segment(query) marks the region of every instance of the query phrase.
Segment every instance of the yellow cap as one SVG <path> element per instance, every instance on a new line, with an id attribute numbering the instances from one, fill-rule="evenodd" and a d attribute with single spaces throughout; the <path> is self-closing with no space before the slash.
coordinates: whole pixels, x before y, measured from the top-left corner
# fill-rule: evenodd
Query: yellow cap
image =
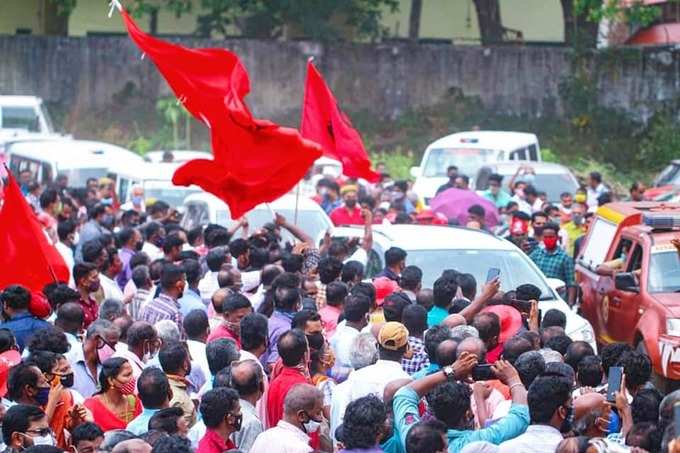
<path id="1" fill-rule="evenodd" d="M 381 327 L 378 337 L 379 344 L 385 349 L 396 351 L 402 348 L 408 344 L 408 339 L 409 333 L 407 329 L 403 324 L 396 322 L 387 322 Z"/>
<path id="2" fill-rule="evenodd" d="M 356 185 L 346 185 L 341 188 L 341 195 L 343 195 L 349 192 L 358 192 L 358 186 Z"/>

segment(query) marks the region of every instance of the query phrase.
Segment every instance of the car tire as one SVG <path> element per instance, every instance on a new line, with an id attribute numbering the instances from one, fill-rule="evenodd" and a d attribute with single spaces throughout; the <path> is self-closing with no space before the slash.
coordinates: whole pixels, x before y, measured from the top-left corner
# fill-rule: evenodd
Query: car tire
<path id="1" fill-rule="evenodd" d="M 655 387 L 657 389 L 665 395 L 679 388 L 680 388 L 680 381 L 672 380 L 660 375 L 654 371 L 654 368 L 652 368 L 652 374 L 650 379 L 652 383 Z M 635 348 L 637 352 L 643 353 L 649 357 L 645 344 L 644 339 L 641 339 Z"/>

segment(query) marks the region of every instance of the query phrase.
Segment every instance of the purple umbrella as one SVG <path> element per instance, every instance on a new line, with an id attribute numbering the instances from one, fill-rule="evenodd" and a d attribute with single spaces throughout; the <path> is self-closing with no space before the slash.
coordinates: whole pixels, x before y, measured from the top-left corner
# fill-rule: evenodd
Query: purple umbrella
<path id="1" fill-rule="evenodd" d="M 430 201 L 430 206 L 433 212 L 442 214 L 450 219 L 454 219 L 461 225 L 465 225 L 468 220 L 468 209 L 474 205 L 479 205 L 484 208 L 485 212 L 486 227 L 493 227 L 497 225 L 499 221 L 498 216 L 498 211 L 494 203 L 478 195 L 473 190 L 465 190 L 452 188 L 439 193 L 435 198 Z"/>

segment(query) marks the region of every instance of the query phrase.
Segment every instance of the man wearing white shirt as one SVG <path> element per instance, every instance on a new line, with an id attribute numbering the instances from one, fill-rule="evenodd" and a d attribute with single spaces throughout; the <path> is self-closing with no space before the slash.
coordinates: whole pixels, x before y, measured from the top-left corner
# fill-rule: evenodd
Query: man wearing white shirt
<path id="1" fill-rule="evenodd" d="M 226 261 L 227 257 L 226 251 L 224 247 L 215 247 L 209 251 L 206 257 L 206 264 L 208 268 L 208 271 L 199 282 L 198 289 L 202 299 L 206 306 L 210 303 L 213 295 L 219 288 L 217 276 L 222 266 Z"/>
<path id="2" fill-rule="evenodd" d="M 538 376 L 531 385 L 527 396 L 531 423 L 524 433 L 519 436 L 501 443 L 498 449 L 499 453 L 510 453 L 521 452 L 534 453 L 554 451 L 563 438 L 562 433 L 566 433 L 571 431 L 574 418 L 574 410 L 570 383 L 560 376 Z"/>
<path id="3" fill-rule="evenodd" d="M 71 348 L 64 355 L 70 364 L 75 364 L 82 354 L 82 344 L 77 336 L 80 334 L 83 328 L 84 314 L 83 310 L 79 303 L 75 302 L 68 302 L 58 307 L 56 315 L 55 326 L 63 330 Z M 76 297 L 78 293 L 74 291 Z"/>
<path id="4" fill-rule="evenodd" d="M 137 321 L 130 326 L 127 332 L 127 350 L 123 351 L 117 351 L 113 356 L 127 359 L 132 368 L 133 378 L 138 379 L 146 365 L 146 362 L 156 355 L 156 353 L 160 347 L 160 341 L 157 333 L 154 327 L 145 321 Z"/>
<path id="5" fill-rule="evenodd" d="M 370 309 L 370 302 L 367 297 L 360 295 L 351 295 L 346 298 L 344 309 L 345 320 L 337 326 L 335 333 L 331 339 L 330 343 L 336 358 L 336 362 L 332 370 L 332 374 L 338 382 L 345 380 L 352 368 L 350 361 L 353 341 L 360 333 L 363 328 L 368 325 L 367 316 Z"/>
<path id="6" fill-rule="evenodd" d="M 350 374 L 348 380 L 350 384 L 350 400 L 354 401 L 362 397 L 373 394 L 382 400 L 385 387 L 389 382 L 400 379 L 409 379 L 410 377 L 403 369 L 401 365 L 403 357 L 410 358 L 410 351 L 408 339 L 409 335 L 408 331 L 403 324 L 396 322 L 387 322 L 382 326 L 378 337 L 379 351 L 379 360 L 374 364 Z"/>
<path id="7" fill-rule="evenodd" d="M 313 449 L 309 446 L 310 439 L 309 434 L 317 431 L 323 419 L 323 395 L 321 391 L 309 384 L 300 384 L 293 387 L 285 397 L 283 417 L 276 426 L 260 434 L 256 439 L 249 453 L 310 453 Z"/>
<path id="8" fill-rule="evenodd" d="M 206 342 L 210 331 L 209 326 L 208 318 L 205 310 L 196 309 L 187 313 L 183 320 L 184 330 L 187 336 L 187 344 L 192 360 L 199 365 L 206 377 L 211 376 L 206 354 Z"/>
<path id="9" fill-rule="evenodd" d="M 268 334 L 268 320 L 264 315 L 256 313 L 250 313 L 241 320 L 240 327 L 240 339 L 241 343 L 240 360 L 254 360 L 260 367 L 263 373 L 263 395 L 257 403 L 256 408 L 259 419 L 265 428 L 268 427 L 266 406 L 269 381 L 266 372 L 259 359 L 265 352 L 267 348 Z"/>
<path id="10" fill-rule="evenodd" d="M 165 237 L 165 230 L 161 224 L 157 222 L 149 222 L 144 229 L 146 239 L 142 248 L 142 252 L 146 253 L 149 258 L 152 262 L 158 259 L 164 258 L 164 254 L 161 248 Z"/>
<path id="11" fill-rule="evenodd" d="M 595 212 L 597 209 L 599 204 L 598 202 L 598 198 L 605 193 L 609 191 L 607 187 L 602 183 L 602 175 L 598 172 L 591 172 L 588 177 L 587 194 L 587 203 L 589 212 Z"/>
<path id="12" fill-rule="evenodd" d="M 65 263 L 69 270 L 69 286 L 75 287 L 74 283 L 72 273 L 75 262 L 74 257 L 74 250 L 76 235 L 76 224 L 70 220 L 58 223 L 57 232 L 59 240 L 55 245 L 56 248 L 64 260 Z"/>

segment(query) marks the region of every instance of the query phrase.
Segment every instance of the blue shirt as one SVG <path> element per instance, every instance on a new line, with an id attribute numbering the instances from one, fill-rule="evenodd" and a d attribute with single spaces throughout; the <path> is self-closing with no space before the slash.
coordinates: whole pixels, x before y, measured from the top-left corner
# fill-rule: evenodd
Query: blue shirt
<path id="1" fill-rule="evenodd" d="M 380 448 L 386 453 L 405 453 L 405 447 L 400 441 L 399 437 L 393 432 L 392 436 L 387 439 L 384 443 L 380 444 Z"/>
<path id="2" fill-rule="evenodd" d="M 516 437 L 523 433 L 529 425 L 529 411 L 527 405 L 512 404 L 508 414 L 496 423 L 484 429 L 476 430 L 461 430 L 449 429 L 447 432 L 449 452 L 454 453 L 459 451 L 469 443 L 477 441 L 485 441 L 497 445 L 505 441 Z M 402 445 L 405 445 L 407 434 L 414 425 L 420 421 L 418 408 L 419 398 L 416 392 L 405 386 L 396 393 L 393 401 L 394 413 L 395 434 L 399 436 Z"/>
<path id="3" fill-rule="evenodd" d="M 184 292 L 183 297 L 178 300 L 180 307 L 180 312 L 183 318 L 187 316 L 190 311 L 198 309 L 203 311 L 207 313 L 207 308 L 203 302 L 201 297 L 199 293 L 191 288 L 187 288 Z"/>
<path id="4" fill-rule="evenodd" d="M 50 327 L 49 323 L 26 312 L 14 316 L 10 320 L 0 324 L 0 328 L 5 328 L 11 330 L 15 337 L 17 344 L 22 352 L 27 342 L 35 332 Z"/>
<path id="5" fill-rule="evenodd" d="M 434 363 L 430 363 L 428 366 L 413 374 L 412 375 L 412 379 L 414 380 L 421 379 L 440 370 L 441 368 L 438 364 Z"/>
<path id="6" fill-rule="evenodd" d="M 136 435 L 141 435 L 149 431 L 148 425 L 149 421 L 153 415 L 159 411 L 159 409 L 150 409 L 144 408 L 142 412 L 127 425 L 126 429 Z"/>
<path id="7" fill-rule="evenodd" d="M 448 310 L 435 305 L 432 306 L 427 315 L 428 329 L 438 325 L 442 323 L 449 314 Z"/>

